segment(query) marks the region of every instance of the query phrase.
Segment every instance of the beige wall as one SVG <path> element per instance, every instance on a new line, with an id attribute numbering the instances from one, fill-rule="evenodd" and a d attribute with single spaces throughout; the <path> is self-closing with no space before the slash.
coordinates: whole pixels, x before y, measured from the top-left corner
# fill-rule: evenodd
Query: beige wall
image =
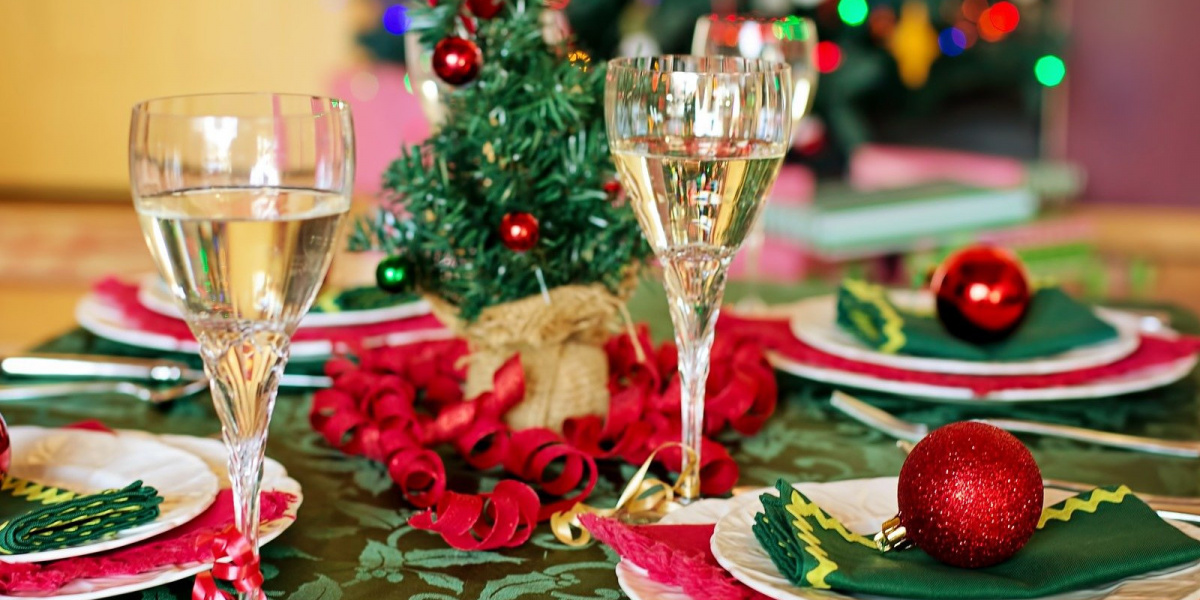
<path id="1" fill-rule="evenodd" d="M 127 188 L 126 143 L 130 106 L 140 99 L 173 94 L 221 91 L 275 91 L 323 93 L 334 70 L 352 63 L 357 55 L 353 35 L 366 7 L 354 0 L 0 0 L 0 188 L 75 190 L 118 193 Z"/>

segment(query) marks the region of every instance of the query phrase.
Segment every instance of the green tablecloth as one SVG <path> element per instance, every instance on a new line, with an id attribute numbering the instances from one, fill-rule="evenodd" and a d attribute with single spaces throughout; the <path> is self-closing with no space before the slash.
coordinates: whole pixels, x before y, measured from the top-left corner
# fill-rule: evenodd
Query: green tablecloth
<path id="1" fill-rule="evenodd" d="M 435 535 L 413 530 L 404 523 L 414 511 L 405 505 L 383 469 L 364 459 L 348 457 L 328 447 L 307 425 L 308 396 L 281 394 L 272 423 L 268 454 L 281 462 L 304 487 L 305 499 L 297 524 L 263 550 L 268 597 L 313 600 L 408 598 L 415 600 L 554 598 L 567 600 L 623 598 L 614 575 L 615 555 L 599 543 L 575 550 L 558 543 L 544 526 L 523 548 L 502 552 L 465 553 L 449 549 Z M 777 479 L 821 481 L 897 474 L 904 458 L 891 440 L 829 409 L 829 388 L 780 374 L 782 401 L 777 413 L 757 437 L 725 440 L 740 465 L 743 485 L 770 485 Z M 1113 399 L 970 409 L 863 394 L 867 398 L 909 419 L 936 424 L 984 415 L 1027 417 L 1168 438 L 1200 438 L 1200 411 L 1197 407 L 1197 379 L 1193 377 L 1165 389 Z M 1046 476 L 1103 485 L 1126 484 L 1138 491 L 1200 496 L 1200 461 L 1170 458 L 1100 448 L 1068 441 L 1026 437 Z M 220 429 L 207 395 L 156 408 L 122 397 L 93 397 L 0 404 L 9 425 L 59 426 L 86 419 L 98 419 L 113 427 L 144 429 L 152 432 L 215 436 Z M 657 337 L 669 336 L 670 328 L 660 290 L 645 286 L 633 303 L 635 317 L 649 322 Z M 43 351 L 116 353 L 129 350 L 76 330 L 45 345 Z M 447 461 L 451 488 L 462 492 L 493 485 L 497 473 L 478 474 L 453 459 Z M 608 464 L 593 502 L 606 503 L 634 468 Z M 189 599 L 191 579 L 128 597 L 148 600 Z M 765 300 L 776 302 L 811 294 L 813 288 L 760 288 Z M 1173 310 L 1173 325 L 1185 331 L 1200 332 L 1195 318 Z M 729 299 L 740 295 L 735 285 Z"/>

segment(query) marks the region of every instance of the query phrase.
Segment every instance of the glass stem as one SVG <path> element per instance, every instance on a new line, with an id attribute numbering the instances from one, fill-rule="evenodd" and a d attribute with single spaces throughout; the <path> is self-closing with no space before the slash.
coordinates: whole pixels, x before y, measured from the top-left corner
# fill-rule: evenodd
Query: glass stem
<path id="1" fill-rule="evenodd" d="M 678 352 L 678 366 L 681 382 L 681 415 L 682 443 L 691 453 L 684 452 L 682 468 L 685 472 L 696 461 L 689 476 L 682 480 L 680 488 L 681 501 L 687 503 L 700 497 L 700 465 L 703 434 L 705 395 L 715 323 L 720 312 L 729 258 L 677 258 L 664 260 L 664 277 Z"/>
<path id="2" fill-rule="evenodd" d="M 202 341 L 205 368 L 210 378 L 215 408 L 222 424 L 222 434 L 229 453 L 229 473 L 232 486 L 236 529 L 247 539 L 257 558 L 259 536 L 260 488 L 269 421 L 278 390 L 279 379 L 288 359 L 287 335 L 272 332 L 260 331 L 242 334 L 234 343 L 219 346 Z M 257 594 L 248 593 L 238 597 L 257 598 Z"/>

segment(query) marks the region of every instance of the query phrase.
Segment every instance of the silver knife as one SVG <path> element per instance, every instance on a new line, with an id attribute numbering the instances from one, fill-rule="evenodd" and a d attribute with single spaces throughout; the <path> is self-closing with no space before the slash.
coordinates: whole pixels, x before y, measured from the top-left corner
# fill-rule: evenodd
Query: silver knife
<path id="1" fill-rule="evenodd" d="M 1151 438 L 1100 431 L 1068 426 L 1007 419 L 979 419 L 979 421 L 1013 432 L 1029 433 L 1086 442 L 1105 446 L 1185 458 L 1200 458 L 1200 442 Z M 930 432 L 926 425 L 904 421 L 882 410 L 867 404 L 840 391 L 835 391 L 831 398 L 831 404 L 845 414 L 871 427 L 882 431 L 899 439 L 917 442 Z"/>
<path id="2" fill-rule="evenodd" d="M 919 441 L 929 432 L 927 426 L 902 420 L 887 412 L 865 403 L 843 392 L 835 391 L 831 398 L 831 404 L 843 413 L 872 428 L 888 434 L 900 440 L 897 444 L 910 450 L 911 444 Z M 1134 492 L 1138 497 L 1155 511 L 1161 518 L 1200 524 L 1200 499 L 1163 496 Z M 1057 480 L 1047 479 L 1044 482 L 1045 487 L 1080 492 L 1089 491 L 1097 486 Z M 1172 442 L 1168 440 L 1149 440 L 1153 442 Z M 1133 438 L 1141 441 L 1145 438 Z M 1078 430 L 1086 432 L 1091 430 Z"/>
<path id="3" fill-rule="evenodd" d="M 25 354 L 14 356 L 0 357 L 0 374 L 17 377 L 48 377 L 141 380 L 168 383 L 204 379 L 208 376 L 202 371 L 194 369 L 183 363 L 170 360 L 91 355 L 53 354 Z M 325 388 L 333 385 L 329 377 L 292 374 L 285 374 L 281 377 L 280 386 L 292 388 Z"/>

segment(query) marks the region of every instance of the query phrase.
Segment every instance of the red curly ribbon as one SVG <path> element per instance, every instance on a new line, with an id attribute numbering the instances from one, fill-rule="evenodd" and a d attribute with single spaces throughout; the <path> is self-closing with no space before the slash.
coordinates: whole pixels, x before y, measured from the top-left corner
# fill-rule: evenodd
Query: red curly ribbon
<path id="1" fill-rule="evenodd" d="M 562 438 L 550 430 L 533 428 L 513 433 L 509 441 L 510 451 L 504 463 L 505 469 L 525 481 L 536 482 L 545 493 L 564 498 L 539 508 L 538 520 L 547 519 L 552 514 L 570 507 L 590 494 L 596 483 L 598 475 L 594 459 L 585 453 L 563 442 Z M 551 469 L 551 465 L 559 465 L 560 469 Z M 576 490 L 569 498 L 564 496 Z"/>
<path id="2" fill-rule="evenodd" d="M 232 600 L 231 595 L 220 589 L 216 583 L 217 579 L 229 582 L 235 589 L 244 594 L 254 593 L 261 600 L 266 598 L 261 588 L 263 581 L 259 561 L 247 539 L 232 526 L 210 538 L 201 539 L 200 543 L 209 544 L 212 550 L 214 563 L 212 569 L 197 575 L 193 587 L 192 600 Z"/>
<path id="3" fill-rule="evenodd" d="M 519 546 L 529 539 L 538 521 L 537 517 L 539 502 L 537 495 L 528 485 L 512 480 L 501 480 L 492 492 L 476 495 L 448 492 L 442 499 L 435 510 L 427 510 L 410 518 L 409 523 L 414 528 L 438 533 L 450 546 L 460 550 L 490 550 Z"/>
<path id="4" fill-rule="evenodd" d="M 341 357 L 327 362 L 325 372 L 335 381 L 332 388 L 315 393 L 310 414 L 311 425 L 335 448 L 382 462 L 409 502 L 428 511 L 414 518 L 414 526 L 438 532 L 455 548 L 486 549 L 521 543 L 529 534 L 522 529 L 587 499 L 597 482 L 596 459 L 619 459 L 635 465 L 646 462 L 655 448 L 679 439 L 680 389 L 675 346 L 666 343 L 655 350 L 645 325 L 633 335 L 614 336 L 604 345 L 609 364 L 610 407 L 607 415 L 586 415 L 565 420 L 561 435 L 547 429 L 510 430 L 503 420 L 506 413 L 524 399 L 526 383 L 519 356 L 512 357 L 493 375 L 493 389 L 469 400 L 462 396 L 467 345 L 461 340 L 428 342 L 362 351 L 355 362 Z M 756 434 L 776 407 L 777 390 L 774 375 L 758 343 L 727 331 L 714 343 L 704 432 L 711 437 L 729 428 L 744 435 Z M 445 467 L 434 447 L 450 444 L 470 467 L 481 470 L 499 467 L 538 490 L 516 481 L 503 482 L 491 494 L 475 495 L 447 492 Z M 728 493 L 738 479 L 738 467 L 721 444 L 705 439 L 702 447 L 701 472 L 703 494 Z M 657 455 L 654 462 L 678 473 L 682 455 L 678 449 Z"/>
<path id="5" fill-rule="evenodd" d="M 411 447 L 399 451 L 392 455 L 387 464 L 389 476 L 398 483 L 403 494 L 415 506 L 425 508 L 434 505 L 445 493 L 446 479 L 445 468 L 439 455 L 432 450 Z"/>

